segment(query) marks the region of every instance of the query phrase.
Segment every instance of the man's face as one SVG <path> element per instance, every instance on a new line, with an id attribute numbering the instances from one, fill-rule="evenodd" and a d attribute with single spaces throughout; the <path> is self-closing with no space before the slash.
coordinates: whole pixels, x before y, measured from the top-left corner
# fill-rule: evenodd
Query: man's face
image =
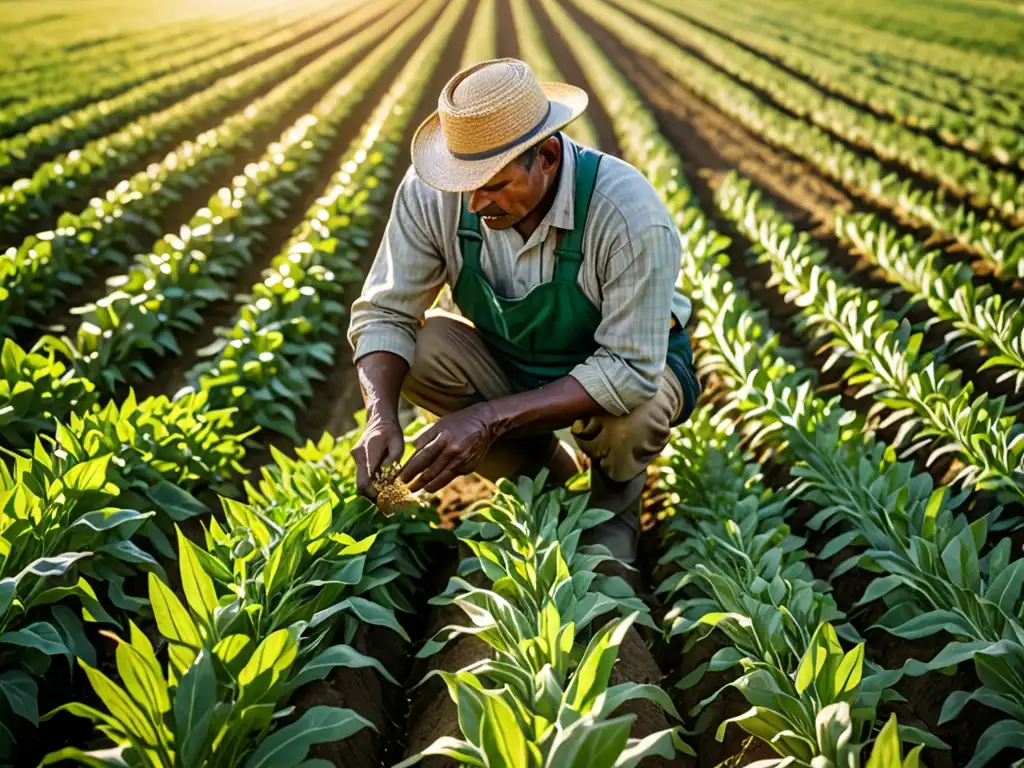
<path id="1" fill-rule="evenodd" d="M 491 229 L 502 230 L 514 226 L 525 218 L 541 201 L 556 179 L 561 157 L 561 143 L 554 135 L 540 144 L 536 156 L 528 168 L 521 158 L 516 158 L 499 171 L 482 187 L 472 192 L 469 201 L 470 211 L 479 214 L 483 222 Z"/>

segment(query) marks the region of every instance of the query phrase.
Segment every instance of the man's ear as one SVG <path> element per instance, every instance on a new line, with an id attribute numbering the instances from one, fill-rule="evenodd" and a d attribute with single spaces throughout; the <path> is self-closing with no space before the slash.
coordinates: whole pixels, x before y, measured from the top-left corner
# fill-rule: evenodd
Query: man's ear
<path id="1" fill-rule="evenodd" d="M 561 143 L 557 136 L 552 136 L 542 142 L 539 148 L 538 156 L 541 166 L 541 170 L 546 174 L 552 173 L 558 168 L 560 163 L 562 150 Z"/>

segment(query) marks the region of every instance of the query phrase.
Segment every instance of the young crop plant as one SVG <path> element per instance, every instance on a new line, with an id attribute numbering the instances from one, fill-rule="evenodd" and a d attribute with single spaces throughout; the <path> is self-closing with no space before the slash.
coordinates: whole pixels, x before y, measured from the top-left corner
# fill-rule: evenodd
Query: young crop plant
<path id="1" fill-rule="evenodd" d="M 622 703 L 648 698 L 673 717 L 679 718 L 668 696 L 656 685 L 625 682 L 612 685 L 611 674 L 622 643 L 639 614 L 633 608 L 639 601 L 621 578 L 598 575 L 594 568 L 612 558 L 602 546 L 578 546 L 580 532 L 609 518 L 610 511 L 587 509 L 588 496 L 580 495 L 566 503 L 564 489 L 543 493 L 545 472 L 535 480 L 521 478 L 517 487 L 503 480 L 493 500 L 482 503 L 461 523 L 460 538 L 476 556 L 462 561 L 447 590 L 432 603 L 460 605 L 472 624 L 444 627 L 420 652 L 421 657 L 438 653 L 453 636 L 472 634 L 491 648 L 492 655 L 458 671 L 438 671 L 458 709 L 462 739 L 442 737 L 398 766 L 410 766 L 431 755 L 442 755 L 472 766 L 534 768 L 629 768 L 651 754 L 671 759 L 677 750 L 693 755 L 675 727 L 638 739 L 629 738 L 635 714 L 615 715 Z M 617 611 L 624 613 L 595 629 L 593 624 Z M 475 574 L 491 587 L 479 587 L 466 578 Z"/>
<path id="2" fill-rule="evenodd" d="M 12 339 L 6 338 L 0 353 L 0 445 L 17 449 L 30 447 L 38 434 L 52 431 L 55 419 L 59 419 L 76 410 L 84 411 L 96 401 L 95 386 L 86 379 L 75 375 L 64 363 L 57 360 L 55 353 L 29 352 L 20 347 Z"/>

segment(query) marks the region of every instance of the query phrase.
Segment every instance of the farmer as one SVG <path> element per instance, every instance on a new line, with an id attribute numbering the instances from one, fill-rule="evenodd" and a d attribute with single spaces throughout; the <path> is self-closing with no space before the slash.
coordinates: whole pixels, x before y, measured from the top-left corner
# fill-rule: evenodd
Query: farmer
<path id="1" fill-rule="evenodd" d="M 674 289 L 682 251 L 676 226 L 647 179 L 628 163 L 577 144 L 560 131 L 587 108 L 587 92 L 568 84 L 538 83 L 528 65 L 513 58 L 482 62 L 453 76 L 440 95 L 437 111 L 419 127 L 412 141 L 412 167 L 400 184 L 385 234 L 352 315 L 349 333 L 366 407 L 366 430 L 354 451 L 360 492 L 374 499 L 373 476 L 403 456 L 404 441 L 398 418 L 399 394 L 440 418 L 415 440 L 415 451 L 399 475 L 414 490 L 436 492 L 458 476 L 475 472 L 489 479 L 535 473 L 547 465 L 555 482 L 563 482 L 578 470 L 573 456 L 552 432 L 567 427 L 591 462 L 592 506 L 613 511 L 615 518 L 585 533 L 583 543 L 601 543 L 626 564 L 635 559 L 645 469 L 669 441 L 670 427 L 688 417 L 699 391 L 685 326 L 691 303 Z M 447 283 L 460 314 L 429 310 Z"/>

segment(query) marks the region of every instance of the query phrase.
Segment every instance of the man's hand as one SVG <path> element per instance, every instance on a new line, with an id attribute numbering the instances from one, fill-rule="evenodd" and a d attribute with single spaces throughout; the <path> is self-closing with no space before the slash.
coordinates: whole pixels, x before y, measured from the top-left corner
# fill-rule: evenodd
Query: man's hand
<path id="1" fill-rule="evenodd" d="M 354 448 L 352 454 L 356 464 L 356 473 L 357 489 L 361 495 L 376 503 L 378 493 L 373 484 L 373 480 L 382 467 L 398 462 L 403 458 L 405 445 L 404 435 L 398 420 L 375 417 L 369 417 L 362 436 Z"/>
<path id="2" fill-rule="evenodd" d="M 455 478 L 474 471 L 499 435 L 499 431 L 495 414 L 489 402 L 471 406 L 443 417 L 421 433 L 415 440 L 416 451 L 403 468 L 399 478 L 414 492 L 422 489 L 432 493 L 439 491 Z"/>

